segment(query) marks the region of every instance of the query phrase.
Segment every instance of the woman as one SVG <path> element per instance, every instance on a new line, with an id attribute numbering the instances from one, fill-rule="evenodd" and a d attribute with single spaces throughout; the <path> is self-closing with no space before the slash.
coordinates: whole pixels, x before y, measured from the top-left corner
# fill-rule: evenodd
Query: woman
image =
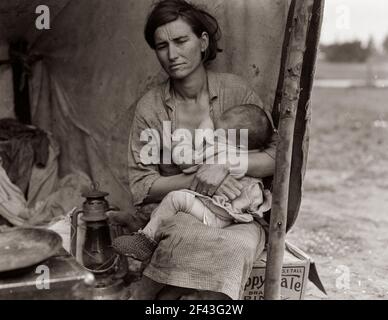
<path id="1" fill-rule="evenodd" d="M 182 0 L 164 0 L 156 4 L 149 16 L 145 28 L 145 38 L 150 47 L 155 50 L 156 56 L 169 77 L 166 82 L 145 94 L 138 103 L 132 125 L 129 146 L 129 176 L 134 205 L 144 214 L 147 204 L 158 203 L 171 191 L 183 189 L 191 189 L 210 196 L 216 194 L 225 195 L 232 201 L 239 195 L 242 188 L 240 182 L 229 175 L 228 167 L 224 164 L 203 164 L 195 174 L 185 174 L 180 171 L 179 167 L 171 163 L 167 153 L 172 143 L 163 139 L 160 153 L 156 160 L 161 159 L 160 163 L 144 158 L 144 148 L 150 141 L 140 137 L 151 129 L 161 138 L 165 132 L 166 124 L 171 127 L 171 133 L 178 129 L 187 129 L 193 132 L 204 121 L 215 121 L 226 109 L 239 104 L 255 104 L 262 107 L 262 102 L 252 89 L 241 79 L 235 75 L 214 73 L 206 69 L 207 64 L 215 58 L 219 50 L 217 45 L 220 35 L 217 21 L 206 12 Z M 221 230 L 205 227 L 187 217 L 181 216 L 162 228 L 163 238 L 154 254 L 149 266 L 145 269 L 142 288 L 134 298 L 155 298 L 144 293 L 150 287 L 154 288 L 152 295 L 161 290 L 163 284 L 213 292 L 220 295 L 211 295 L 212 299 L 226 296 L 237 300 L 241 295 L 256 256 L 264 249 L 265 237 L 262 227 L 256 223 L 236 225 Z M 247 175 L 254 177 L 272 176 L 274 169 L 275 147 L 275 132 L 271 144 L 264 152 L 249 154 Z M 125 236 L 115 242 L 116 248 L 125 255 Z M 143 218 L 146 223 L 149 216 Z"/>

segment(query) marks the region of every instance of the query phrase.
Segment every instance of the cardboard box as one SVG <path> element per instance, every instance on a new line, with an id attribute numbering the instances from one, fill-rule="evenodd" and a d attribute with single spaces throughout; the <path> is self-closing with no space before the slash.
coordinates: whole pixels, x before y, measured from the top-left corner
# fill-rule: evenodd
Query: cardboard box
<path id="1" fill-rule="evenodd" d="M 286 242 L 286 249 L 284 255 L 281 284 L 281 300 L 302 300 L 304 297 L 307 285 L 311 259 L 310 260 L 309 256 L 300 249 Z M 243 296 L 243 300 L 264 300 L 264 294 L 265 270 L 266 265 L 267 251 L 264 251 L 256 261 L 254 264 L 251 274 L 245 286 L 245 290 Z"/>

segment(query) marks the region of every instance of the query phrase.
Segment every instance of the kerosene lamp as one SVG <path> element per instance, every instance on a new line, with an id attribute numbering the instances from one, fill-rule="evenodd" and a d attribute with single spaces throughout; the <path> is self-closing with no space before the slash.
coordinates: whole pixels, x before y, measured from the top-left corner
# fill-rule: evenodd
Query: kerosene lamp
<path id="1" fill-rule="evenodd" d="M 110 193 L 100 191 L 98 183 L 92 183 L 91 189 L 81 195 L 86 199 L 81 209 L 75 210 L 71 215 L 71 230 L 70 234 L 71 238 L 71 254 L 75 257 L 80 256 L 79 262 L 89 271 L 93 273 L 95 277 L 95 283 L 93 295 L 95 299 L 118 299 L 122 297 L 124 288 L 124 284 L 122 278 L 125 273 L 120 276 L 121 270 L 126 269 L 125 262 L 112 248 L 112 240 L 122 234 L 121 226 L 109 223 L 107 211 L 115 211 L 119 208 L 111 207 L 105 198 Z M 81 235 L 80 228 L 84 228 L 84 239 L 82 239 L 82 254 L 77 254 L 77 235 Z"/>

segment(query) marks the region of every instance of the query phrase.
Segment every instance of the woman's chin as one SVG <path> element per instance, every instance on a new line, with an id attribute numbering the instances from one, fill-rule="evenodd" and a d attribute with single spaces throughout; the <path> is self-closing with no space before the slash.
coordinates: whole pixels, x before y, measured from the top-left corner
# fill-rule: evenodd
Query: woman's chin
<path id="1" fill-rule="evenodd" d="M 169 74 L 170 78 L 174 79 L 175 80 L 181 80 L 187 77 L 190 74 L 187 72 L 183 72 L 185 71 L 176 70 L 178 71 L 170 71 Z"/>
<path id="2" fill-rule="evenodd" d="M 175 70 L 169 70 L 168 73 L 171 79 L 177 80 L 181 80 L 187 78 L 197 70 L 197 68 L 193 69 L 189 68 L 179 68 Z"/>

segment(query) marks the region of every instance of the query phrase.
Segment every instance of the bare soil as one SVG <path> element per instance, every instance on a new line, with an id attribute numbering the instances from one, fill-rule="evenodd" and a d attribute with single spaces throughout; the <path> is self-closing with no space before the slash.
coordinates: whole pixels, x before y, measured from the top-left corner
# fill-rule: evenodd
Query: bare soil
<path id="1" fill-rule="evenodd" d="M 288 235 L 288 239 L 310 255 L 316 262 L 321 279 L 329 295 L 324 295 L 309 282 L 305 299 L 388 299 L 388 121 L 388 90 L 368 88 L 348 89 L 321 89 L 315 88 L 313 92 L 312 102 L 313 114 L 311 126 L 311 135 L 308 165 L 305 179 L 303 199 L 299 217 L 295 225 Z"/>

